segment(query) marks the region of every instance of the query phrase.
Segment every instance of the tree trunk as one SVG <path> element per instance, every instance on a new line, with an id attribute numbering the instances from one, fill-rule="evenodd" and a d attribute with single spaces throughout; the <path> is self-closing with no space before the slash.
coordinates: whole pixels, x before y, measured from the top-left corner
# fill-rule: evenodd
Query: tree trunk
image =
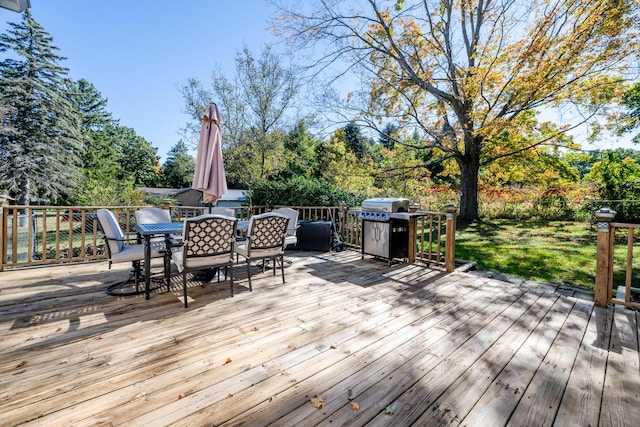
<path id="1" fill-rule="evenodd" d="M 30 205 L 30 178 L 25 174 L 24 174 L 19 186 L 19 193 L 16 198 L 16 204 L 19 205 L 26 206 Z"/>
<path id="2" fill-rule="evenodd" d="M 16 202 L 17 205 L 28 206 L 30 203 L 30 179 L 26 174 L 24 178 L 21 182 L 20 187 L 20 193 L 17 195 Z M 28 225 L 26 213 L 26 210 L 20 209 L 18 212 L 18 227 L 25 227 Z"/>
<path id="3" fill-rule="evenodd" d="M 468 150 L 466 154 L 459 159 L 458 162 L 461 172 L 460 183 L 460 189 L 461 193 L 460 200 L 460 212 L 458 219 L 462 221 L 468 221 L 479 220 L 478 199 L 478 181 L 480 162 L 479 153 L 474 150 Z"/>

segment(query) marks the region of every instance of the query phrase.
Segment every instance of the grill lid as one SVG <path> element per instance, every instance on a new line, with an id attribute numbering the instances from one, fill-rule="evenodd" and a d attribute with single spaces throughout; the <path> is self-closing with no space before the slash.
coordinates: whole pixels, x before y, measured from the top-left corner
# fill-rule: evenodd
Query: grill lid
<path id="1" fill-rule="evenodd" d="M 362 211 L 371 212 L 395 213 L 398 212 L 408 212 L 409 208 L 409 200 L 405 198 L 370 198 L 372 199 L 367 199 L 362 202 Z"/>

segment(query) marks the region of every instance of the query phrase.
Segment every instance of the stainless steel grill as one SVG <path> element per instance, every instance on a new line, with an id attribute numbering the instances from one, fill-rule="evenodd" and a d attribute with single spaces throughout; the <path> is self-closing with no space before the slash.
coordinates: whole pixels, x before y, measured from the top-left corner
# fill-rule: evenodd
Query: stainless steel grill
<path id="1" fill-rule="evenodd" d="M 362 209 L 359 215 L 363 222 L 362 257 L 366 254 L 387 259 L 390 265 L 393 258 L 406 258 L 408 253 L 408 220 L 400 218 L 394 218 L 394 214 L 408 212 L 409 206 L 409 200 L 404 198 L 373 198 L 362 201 Z"/>
<path id="2" fill-rule="evenodd" d="M 387 221 L 392 218 L 392 213 L 408 212 L 409 208 L 409 200 L 405 198 L 370 198 L 372 199 L 367 199 L 362 202 L 362 209 L 359 216 L 362 219 L 374 221 Z"/>

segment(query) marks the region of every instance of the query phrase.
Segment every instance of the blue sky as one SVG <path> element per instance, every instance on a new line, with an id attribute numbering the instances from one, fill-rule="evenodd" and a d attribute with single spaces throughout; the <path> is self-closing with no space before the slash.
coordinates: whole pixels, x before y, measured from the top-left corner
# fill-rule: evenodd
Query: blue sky
<path id="1" fill-rule="evenodd" d="M 83 78 L 91 82 L 108 101 L 107 108 L 122 125 L 130 127 L 156 147 L 163 163 L 169 150 L 179 139 L 178 130 L 189 120 L 182 112 L 184 101 L 176 88 L 192 76 L 208 85 L 215 64 L 220 64 L 229 78 L 235 73 L 235 55 L 246 44 L 253 53 L 258 54 L 265 44 L 277 41 L 267 27 L 277 11 L 263 0 L 201 0 L 152 2 L 148 0 L 31 0 L 31 11 L 34 17 L 54 39 L 53 43 L 67 59 L 61 64 L 70 69 L 70 76 L 76 80 Z M 574 133 L 584 149 L 628 147 L 638 148 L 629 142 L 630 137 L 616 138 L 610 137 L 595 144 L 588 144 L 584 139 L 584 132 L 578 131 Z M 20 14 L 0 9 L 0 33 L 7 29 L 7 21 L 20 22 Z M 198 141 L 184 141 L 189 145 L 195 145 Z"/>
<path id="2" fill-rule="evenodd" d="M 31 0 L 31 14 L 53 38 L 53 44 L 60 49 L 59 54 L 68 58 L 61 64 L 69 69 L 70 77 L 76 80 L 83 78 L 91 82 L 108 102 L 107 109 L 120 124 L 131 128 L 157 148 L 162 162 L 166 161 L 166 153 L 179 139 L 178 130 L 189 118 L 181 112 L 184 104 L 177 87 L 191 77 L 196 77 L 208 85 L 215 64 L 220 64 L 229 78 L 234 74 L 236 53 L 246 44 L 252 52 L 258 54 L 265 43 L 274 42 L 275 38 L 268 29 L 268 22 L 276 13 L 264 0 L 233 1 L 215 0 L 166 1 L 159 2 L 123 0 Z M 0 8 L 0 32 L 6 32 L 8 22 L 19 22 L 22 15 Z"/>

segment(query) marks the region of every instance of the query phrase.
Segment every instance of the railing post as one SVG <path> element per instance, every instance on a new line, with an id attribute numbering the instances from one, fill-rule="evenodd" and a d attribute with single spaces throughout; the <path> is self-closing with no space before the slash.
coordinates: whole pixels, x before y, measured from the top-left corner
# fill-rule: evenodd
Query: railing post
<path id="1" fill-rule="evenodd" d="M 596 221 L 598 233 L 597 238 L 597 250 L 594 303 L 600 307 L 606 307 L 610 292 L 611 293 L 613 265 L 612 266 L 613 251 L 611 223 L 617 212 L 605 207 L 604 207 L 595 212 Z"/>
<path id="2" fill-rule="evenodd" d="M 337 226 L 339 229 L 339 234 L 344 243 L 345 239 L 346 241 L 345 231 L 344 233 L 346 217 L 348 208 L 346 202 L 342 201 L 340 201 L 338 207 L 338 212 L 339 223 Z"/>
<path id="3" fill-rule="evenodd" d="M 445 252 L 445 268 L 447 272 L 453 272 L 455 269 L 455 239 L 456 221 L 457 207 L 452 204 L 446 205 L 446 229 Z"/>
<path id="4" fill-rule="evenodd" d="M 6 241 L 7 241 L 8 231 L 6 228 L 8 222 L 7 221 L 4 212 L 4 206 L 8 205 L 9 201 L 15 201 L 15 199 L 7 195 L 3 194 L 0 197 L 0 272 L 4 271 L 3 270 L 3 266 L 6 261 L 6 257 L 7 255 L 4 250 Z"/>

